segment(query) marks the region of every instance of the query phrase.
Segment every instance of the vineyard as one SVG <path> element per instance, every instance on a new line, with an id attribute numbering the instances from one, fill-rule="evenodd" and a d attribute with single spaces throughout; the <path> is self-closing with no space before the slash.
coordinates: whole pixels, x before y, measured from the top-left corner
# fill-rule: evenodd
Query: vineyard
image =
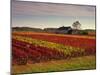
<path id="1" fill-rule="evenodd" d="M 34 66 L 30 68 L 34 68 L 35 65 L 35 64 L 39 64 L 43 63 L 45 65 L 44 63 L 49 62 L 56 61 L 54 62 L 59 61 L 65 60 L 63 61 L 69 61 L 65 63 L 68 63 L 70 61 L 72 63 L 74 63 L 69 60 L 71 60 L 77 58 L 75 59 L 81 58 L 81 60 L 78 61 L 81 61 L 86 59 L 88 58 L 84 58 L 82 59 L 82 57 L 87 57 L 91 58 L 91 59 L 92 62 L 88 61 L 90 62 L 87 62 L 90 63 L 94 62 L 94 66 L 92 63 L 92 68 L 89 68 L 88 65 L 85 69 L 91 69 L 95 68 L 95 64 L 94 61 L 95 63 L 96 46 L 96 42 L 95 37 L 88 36 L 72 35 L 67 35 L 53 34 L 47 33 L 49 34 L 42 33 L 26 32 L 13 32 L 12 39 L 12 62 L 14 70 L 13 73 L 20 73 L 22 72 L 18 71 L 18 66 L 23 66 L 27 65 L 26 66 L 30 64 Z M 30 72 L 42 72 L 40 71 L 39 71 L 39 67 L 37 71 L 33 71 L 33 70 Z M 54 70 L 53 69 L 52 67 L 52 70 L 53 71 L 56 71 L 59 69 L 57 68 Z M 76 68 L 82 69 L 80 64 L 80 66 L 78 67 Z M 70 70 L 74 70 L 74 68 L 69 68 Z M 26 69 L 23 73 L 28 72 Z M 68 67 L 64 68 L 64 70 L 69 70 L 66 68 Z M 76 65 L 81 63 L 79 63 L 75 64 L 74 62 L 75 66 Z M 84 64 L 82 65 L 86 64 L 88 64 L 84 62 L 83 62 Z M 50 70 L 46 70 L 49 71 L 51 70 L 51 69 L 49 66 Z M 54 66 L 59 63 L 55 63 L 57 64 L 53 65 Z M 42 71 L 45 72 L 47 71 Z M 93 61 L 92 60 L 93 57 Z M 62 62 L 61 64 L 63 64 Z"/>

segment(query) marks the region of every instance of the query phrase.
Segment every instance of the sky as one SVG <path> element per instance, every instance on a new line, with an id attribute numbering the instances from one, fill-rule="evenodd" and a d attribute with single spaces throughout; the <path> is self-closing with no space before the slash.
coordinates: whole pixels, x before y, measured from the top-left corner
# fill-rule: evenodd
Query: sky
<path id="1" fill-rule="evenodd" d="M 42 28 L 58 28 L 62 26 L 72 26 L 73 22 L 78 21 L 81 23 L 81 29 L 95 29 L 95 6 L 83 5 L 76 5 L 66 4 L 50 3 L 36 2 L 20 1 L 12 1 L 12 27 L 27 27 L 40 28 L 44 29 Z"/>

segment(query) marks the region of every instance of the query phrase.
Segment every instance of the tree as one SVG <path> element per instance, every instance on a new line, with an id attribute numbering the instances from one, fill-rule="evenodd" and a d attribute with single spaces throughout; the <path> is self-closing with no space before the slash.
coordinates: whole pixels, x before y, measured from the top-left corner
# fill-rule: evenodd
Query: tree
<path id="1" fill-rule="evenodd" d="M 79 21 L 75 21 L 72 25 L 73 29 L 78 30 L 81 28 L 81 25 Z"/>

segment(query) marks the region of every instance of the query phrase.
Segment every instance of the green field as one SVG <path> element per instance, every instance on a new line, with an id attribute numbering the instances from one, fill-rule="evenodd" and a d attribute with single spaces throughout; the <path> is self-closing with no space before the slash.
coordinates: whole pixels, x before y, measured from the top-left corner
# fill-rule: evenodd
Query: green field
<path id="1" fill-rule="evenodd" d="M 82 70 L 95 69 L 96 67 L 96 63 L 95 59 L 96 61 L 95 56 L 91 55 L 93 56 L 88 56 L 78 57 L 72 58 L 68 60 L 69 59 L 60 60 L 56 60 L 55 62 L 55 60 L 44 62 L 32 64 L 22 65 L 14 65 L 12 68 L 12 74 L 14 71 L 15 74 L 22 73 L 35 73 L 39 72 L 37 73 L 42 72 L 48 72 L 63 71 L 78 70 Z"/>

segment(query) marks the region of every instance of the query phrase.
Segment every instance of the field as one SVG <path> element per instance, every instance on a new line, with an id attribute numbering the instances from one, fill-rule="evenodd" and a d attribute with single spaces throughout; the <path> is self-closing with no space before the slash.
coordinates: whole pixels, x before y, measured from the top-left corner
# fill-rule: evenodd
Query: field
<path id="1" fill-rule="evenodd" d="M 12 72 L 13 74 L 28 73 L 45 72 L 63 71 L 77 70 L 81 70 L 94 69 L 96 68 L 96 61 L 95 57 L 96 53 L 96 40 L 95 36 L 71 35 L 55 34 L 51 33 L 47 33 L 29 32 L 13 32 L 12 35 Z"/>

